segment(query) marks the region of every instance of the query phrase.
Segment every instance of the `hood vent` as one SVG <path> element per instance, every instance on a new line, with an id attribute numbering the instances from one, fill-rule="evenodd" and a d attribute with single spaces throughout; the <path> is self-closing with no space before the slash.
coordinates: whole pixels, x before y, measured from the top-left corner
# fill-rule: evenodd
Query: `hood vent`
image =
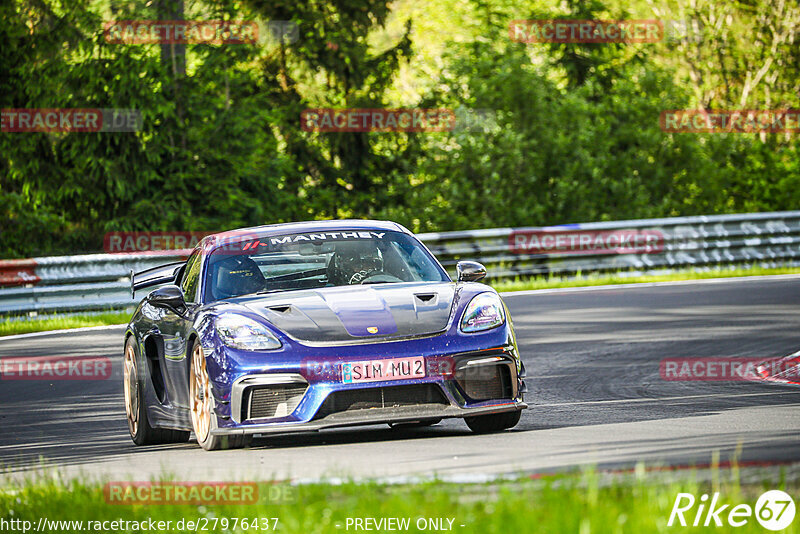
<path id="1" fill-rule="evenodd" d="M 294 291 L 290 294 L 263 295 L 250 299 L 246 305 L 252 310 L 260 314 L 276 328 L 296 340 L 309 343 L 355 342 L 362 339 L 368 342 L 397 338 L 428 335 L 444 331 L 449 323 L 455 285 L 450 282 L 412 284 L 405 283 L 346 286 Z"/>

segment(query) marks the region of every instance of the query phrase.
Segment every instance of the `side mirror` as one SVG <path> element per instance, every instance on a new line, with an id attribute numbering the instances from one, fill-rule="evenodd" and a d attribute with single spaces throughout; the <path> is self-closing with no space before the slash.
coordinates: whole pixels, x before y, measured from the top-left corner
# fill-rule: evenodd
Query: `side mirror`
<path id="1" fill-rule="evenodd" d="M 456 268 L 457 272 L 457 280 L 460 282 L 474 282 L 483 279 L 486 275 L 486 269 L 481 263 L 470 261 L 459 261 Z"/>
<path id="2" fill-rule="evenodd" d="M 166 285 L 151 292 L 147 298 L 148 302 L 153 306 L 167 308 L 175 311 L 180 314 L 186 309 L 186 306 L 183 294 L 180 288 L 175 285 Z"/>

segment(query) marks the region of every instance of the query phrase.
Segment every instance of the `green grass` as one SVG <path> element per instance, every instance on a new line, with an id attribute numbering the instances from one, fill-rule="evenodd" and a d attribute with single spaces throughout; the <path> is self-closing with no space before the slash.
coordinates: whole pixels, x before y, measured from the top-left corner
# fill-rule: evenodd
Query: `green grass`
<path id="1" fill-rule="evenodd" d="M 500 292 L 542 289 L 595 286 L 625 284 L 691 280 L 787 274 L 800 274 L 800 267 L 783 267 L 773 268 L 751 267 L 752 268 L 718 269 L 705 271 L 693 270 L 680 271 L 667 274 L 649 275 L 628 275 L 624 272 L 604 274 L 592 274 L 584 276 L 578 275 L 574 277 L 562 276 L 545 276 L 508 280 L 490 281 L 491 285 Z"/>
<path id="2" fill-rule="evenodd" d="M 39 318 L 35 317 L 4 317 L 0 323 L 0 336 L 5 336 L 25 333 L 105 325 L 124 324 L 130 320 L 131 312 L 127 311 L 111 311 L 95 314 L 83 314 L 71 316 L 59 316 Z"/>
<path id="3" fill-rule="evenodd" d="M 313 484 L 294 486 L 261 483 L 258 502 L 248 505 L 131 505 L 109 504 L 104 500 L 103 485 L 74 481 L 66 484 L 53 479 L 7 485 L 0 490 L 0 519 L 17 519 L 37 525 L 40 518 L 65 521 L 148 520 L 173 522 L 165 532 L 182 532 L 175 523 L 181 519 L 207 522 L 208 532 L 263 532 L 263 529 L 219 528 L 222 518 L 278 518 L 277 531 L 284 533 L 340 533 L 356 531 L 347 522 L 348 518 L 409 518 L 412 532 L 418 531 L 415 525 L 419 518 L 453 518 L 453 532 L 482 534 L 501 533 L 563 533 L 588 534 L 596 532 L 621 533 L 683 532 L 688 528 L 675 525 L 667 528 L 667 522 L 678 492 L 687 492 L 696 495 L 720 493 L 719 504 L 747 504 L 753 508 L 759 495 L 767 490 L 782 489 L 797 500 L 800 487 L 795 477 L 791 482 L 738 484 L 736 468 L 720 477 L 718 472 L 709 481 L 701 482 L 690 472 L 666 482 L 663 477 L 641 474 L 622 478 L 598 474 L 592 471 L 575 474 L 483 484 L 458 484 L 439 482 L 390 485 L 377 483 Z M 741 533 L 767 531 L 752 516 L 741 529 L 728 526 L 707 529 L 688 527 L 689 532 L 708 531 Z M 49 529 L 56 532 L 79 532 L 74 526 Z M 700 501 L 685 515 L 691 524 Z M 798 532 L 799 518 L 784 532 Z M 214 518 L 218 521 L 216 529 L 212 529 Z"/>

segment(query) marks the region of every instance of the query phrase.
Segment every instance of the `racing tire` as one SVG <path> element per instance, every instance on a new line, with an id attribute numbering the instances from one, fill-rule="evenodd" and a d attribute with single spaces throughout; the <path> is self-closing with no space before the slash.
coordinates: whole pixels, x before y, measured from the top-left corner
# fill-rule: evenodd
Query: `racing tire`
<path id="1" fill-rule="evenodd" d="M 137 445 L 146 445 L 188 442 L 190 435 L 189 431 L 170 429 L 155 428 L 150 425 L 145 404 L 142 402 L 144 387 L 144 375 L 140 371 L 140 360 L 136 341 L 131 335 L 126 342 L 124 358 L 123 381 L 126 414 L 129 432 L 132 440 Z"/>
<path id="2" fill-rule="evenodd" d="M 191 352 L 189 379 L 190 409 L 193 428 L 197 442 L 206 451 L 242 448 L 248 446 L 252 440 L 252 435 L 214 435 L 213 430 L 217 429 L 217 418 L 215 414 L 215 400 L 212 393 L 210 381 L 207 370 L 205 355 L 199 340 L 195 339 Z"/>
<path id="3" fill-rule="evenodd" d="M 469 417 L 465 417 L 465 421 L 467 425 L 473 432 L 481 434 L 496 432 L 511 428 L 517 425 L 521 417 L 521 409 L 513 412 Z"/>

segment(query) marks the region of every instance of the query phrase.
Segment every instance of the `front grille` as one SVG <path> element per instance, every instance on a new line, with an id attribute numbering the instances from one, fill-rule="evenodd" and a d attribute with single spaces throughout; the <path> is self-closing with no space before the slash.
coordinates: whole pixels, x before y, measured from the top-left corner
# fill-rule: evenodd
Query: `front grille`
<path id="1" fill-rule="evenodd" d="M 245 415 L 244 419 L 253 419 L 277 417 L 281 417 L 291 414 L 297 407 L 307 388 L 307 384 L 279 384 L 266 386 L 255 386 L 246 389 L 242 404 Z"/>
<path id="2" fill-rule="evenodd" d="M 379 408 L 387 408 L 408 406 L 445 405 L 449 404 L 440 388 L 432 384 L 416 384 L 416 385 L 381 387 L 347 390 L 334 392 L 327 397 L 314 419 L 319 419 L 334 413 L 349 412 Z"/>
<path id="3" fill-rule="evenodd" d="M 513 389 L 512 389 L 510 369 L 505 363 L 495 365 L 484 365 L 468 366 L 457 370 L 455 376 L 456 380 L 466 396 L 475 401 L 496 399 L 511 398 Z"/>

